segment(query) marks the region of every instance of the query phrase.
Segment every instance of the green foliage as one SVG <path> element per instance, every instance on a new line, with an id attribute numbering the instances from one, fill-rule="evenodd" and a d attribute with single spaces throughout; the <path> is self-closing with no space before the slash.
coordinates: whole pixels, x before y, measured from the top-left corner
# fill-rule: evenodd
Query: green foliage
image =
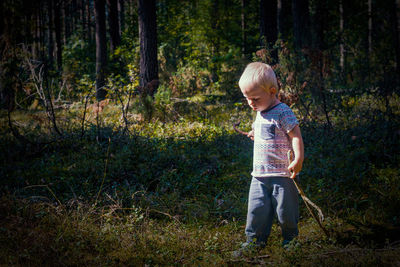
<path id="1" fill-rule="evenodd" d="M 1 212 L 7 216 L 0 218 L 1 262 L 7 264 L 41 264 L 45 262 L 71 264 L 94 264 L 106 262 L 110 264 L 155 264 L 166 265 L 177 262 L 184 264 L 264 264 L 318 264 L 334 257 L 334 265 L 386 263 L 395 256 L 398 249 L 393 243 L 398 236 L 399 219 L 397 209 L 400 189 L 397 184 L 400 145 L 397 137 L 399 126 L 398 115 L 389 119 L 385 115 L 384 102 L 374 102 L 369 98 L 342 98 L 349 114 L 354 114 L 354 120 L 347 117 L 335 118 L 335 128 L 328 130 L 316 123 L 305 122 L 301 125 L 306 149 L 306 158 L 300 181 L 309 197 L 321 206 L 327 218 L 324 224 L 333 236 L 327 240 L 301 204 L 300 237 L 285 250 L 281 248 L 279 227 L 274 226 L 267 248 L 250 252 L 238 261 L 230 255 L 244 239 L 243 231 L 251 165 L 251 140 L 234 134 L 231 124 L 240 119 L 242 129 L 249 130 L 253 116 L 243 103 L 222 104 L 218 95 L 197 95 L 180 102 L 173 98 L 171 89 L 162 85 L 152 101 L 154 116 L 146 122 L 136 119 L 136 107 L 126 112 L 129 132 L 123 133 L 124 124 L 119 104 L 111 102 L 97 115 L 88 108 L 83 138 L 81 134 L 82 103 L 77 103 L 57 113 L 58 121 L 67 135 L 62 140 L 39 147 L 24 145 L 4 131 L 0 148 L 2 153 L 0 174 L 3 178 L 0 185 L 3 196 Z M 40 120 L 46 121 L 46 115 L 38 111 L 33 114 L 13 113 L 11 119 L 21 121 L 17 128 L 31 140 L 45 142 L 53 137 Z M 392 102 L 392 114 L 398 114 L 398 104 Z M 207 110 L 207 116 L 199 116 L 196 109 Z M 369 115 L 358 120 L 355 113 Z M 2 116 L 1 125 L 7 124 L 6 116 Z M 23 221 L 30 227 L 20 227 Z M 54 249 L 42 251 L 44 246 Z M 258 257 L 266 254 L 271 256 L 267 258 Z M 186 103 L 180 108 L 176 103 Z"/>
<path id="2" fill-rule="evenodd" d="M 76 34 L 71 36 L 67 44 L 64 46 L 62 55 L 63 59 L 63 77 L 69 84 L 73 85 L 78 84 L 77 88 L 68 92 L 70 95 L 68 96 L 73 98 L 82 94 L 86 94 L 87 92 L 85 85 L 95 80 L 95 44 L 82 39 L 80 34 Z"/>

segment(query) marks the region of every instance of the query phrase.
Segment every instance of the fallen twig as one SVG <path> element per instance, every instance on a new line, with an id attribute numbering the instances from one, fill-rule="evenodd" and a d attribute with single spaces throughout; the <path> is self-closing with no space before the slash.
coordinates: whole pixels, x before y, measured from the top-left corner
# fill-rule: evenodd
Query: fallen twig
<path id="1" fill-rule="evenodd" d="M 324 226 L 322 224 L 323 219 L 324 221 L 324 216 L 321 209 L 306 196 L 303 190 L 299 184 L 297 183 L 295 179 L 292 179 L 296 187 L 306 206 L 311 215 L 317 222 L 320 227 L 323 231 L 325 235 L 329 238 L 330 236 L 328 232 Z M 287 154 L 288 160 L 289 166 L 292 160 L 292 150 L 289 150 Z M 316 216 L 310 206 L 317 210 L 318 213 L 318 217 Z"/>
<path id="2" fill-rule="evenodd" d="M 233 126 L 234 130 L 240 134 L 247 136 L 248 136 L 248 133 L 241 130 L 237 128 L 240 124 L 240 121 L 237 121 L 239 122 L 233 124 Z"/>

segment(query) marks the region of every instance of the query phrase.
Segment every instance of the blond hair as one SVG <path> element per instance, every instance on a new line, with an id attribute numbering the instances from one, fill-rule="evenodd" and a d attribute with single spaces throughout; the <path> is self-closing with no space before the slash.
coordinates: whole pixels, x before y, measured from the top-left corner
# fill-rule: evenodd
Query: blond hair
<path id="1" fill-rule="evenodd" d="M 274 87 L 278 92 L 278 85 L 276 76 L 273 70 L 270 65 L 264 63 L 258 62 L 254 62 L 247 65 L 239 81 L 239 86 L 241 89 L 246 88 L 256 88 L 260 87 L 268 93 L 270 88 Z"/>

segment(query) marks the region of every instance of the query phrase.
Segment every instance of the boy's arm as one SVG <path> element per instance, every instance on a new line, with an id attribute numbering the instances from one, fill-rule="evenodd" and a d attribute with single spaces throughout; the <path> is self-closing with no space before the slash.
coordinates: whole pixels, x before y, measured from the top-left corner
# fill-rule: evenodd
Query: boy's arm
<path id="1" fill-rule="evenodd" d="M 294 159 L 288 167 L 288 169 L 291 173 L 291 174 L 290 178 L 294 179 L 299 172 L 301 171 L 304 158 L 304 146 L 302 137 L 300 129 L 298 125 L 296 125 L 288 134 L 290 138 L 294 152 Z"/>
<path id="2" fill-rule="evenodd" d="M 247 133 L 247 137 L 248 137 L 252 140 L 254 141 L 254 126 L 255 122 L 253 122 L 252 125 L 252 130 L 251 131 Z"/>

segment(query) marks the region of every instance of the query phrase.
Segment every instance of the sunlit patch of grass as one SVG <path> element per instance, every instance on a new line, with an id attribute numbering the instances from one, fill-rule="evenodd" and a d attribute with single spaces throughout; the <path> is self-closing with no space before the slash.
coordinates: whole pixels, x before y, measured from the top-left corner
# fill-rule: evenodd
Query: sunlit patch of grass
<path id="1" fill-rule="evenodd" d="M 2 242 L 1 262 L 8 264 L 61 264 L 65 265 L 84 264 L 162 264 L 178 264 L 209 263 L 216 264 L 223 263 L 226 253 L 234 249 L 240 237 L 238 223 L 225 221 L 214 224 L 182 224 L 179 220 L 168 217 L 156 220 L 151 218 L 151 212 L 144 210 L 139 214 L 131 210 L 123 212 L 110 212 L 113 208 L 95 208 L 77 203 L 72 207 L 56 207 L 52 205 L 36 204 L 29 204 L 23 201 L 14 202 L 8 199 L 3 199 L 2 211 L 5 217 L 1 219 L 2 225 L 0 235 Z"/>
<path id="2" fill-rule="evenodd" d="M 162 212 L 138 207 L 122 208 L 115 199 L 112 204 L 97 207 L 76 201 L 60 206 L 44 202 L 35 202 L 3 197 L 1 206 L 0 251 L 0 260 L 2 264 L 15 265 L 138 265 L 226 265 L 251 266 L 255 264 L 267 264 L 289 266 L 295 265 L 308 266 L 346 266 L 378 264 L 394 264 L 399 261 L 400 248 L 394 244 L 375 249 L 359 247 L 353 244 L 341 245 L 333 240 L 325 238 L 312 220 L 303 219 L 300 224 L 300 235 L 285 250 L 281 245 L 282 240 L 279 225 L 274 225 L 266 248 L 247 252 L 238 258 L 233 257 L 232 252 L 238 249 L 244 240 L 244 221 L 228 220 L 224 219 L 189 223 L 182 222 L 179 217 Z M 331 222 L 332 226 L 341 222 Z"/>

